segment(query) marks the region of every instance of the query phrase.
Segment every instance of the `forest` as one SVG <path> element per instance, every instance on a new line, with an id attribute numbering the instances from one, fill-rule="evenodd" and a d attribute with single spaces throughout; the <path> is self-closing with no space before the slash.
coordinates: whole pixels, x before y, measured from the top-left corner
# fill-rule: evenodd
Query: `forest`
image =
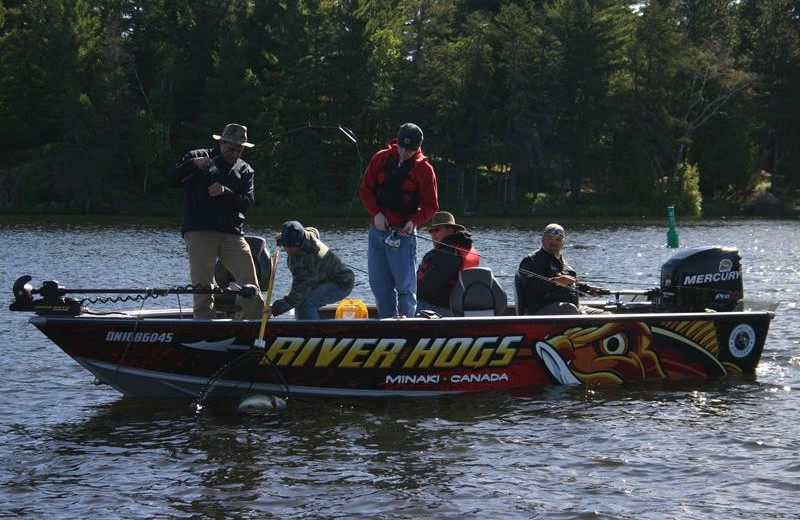
<path id="1" fill-rule="evenodd" d="M 684 215 L 790 214 L 797 207 L 800 179 L 800 0 L 331 0 L 0 0 L 0 212 L 56 214 L 177 214 L 180 210 L 180 191 L 167 188 L 162 174 L 189 149 L 210 147 L 227 122 L 246 124 L 255 147 L 242 156 L 256 169 L 256 215 L 347 216 L 364 212 L 355 194 L 367 161 L 408 121 L 420 125 L 425 134 L 423 149 L 436 169 L 441 209 L 472 215 L 662 215 L 668 204 Z"/>

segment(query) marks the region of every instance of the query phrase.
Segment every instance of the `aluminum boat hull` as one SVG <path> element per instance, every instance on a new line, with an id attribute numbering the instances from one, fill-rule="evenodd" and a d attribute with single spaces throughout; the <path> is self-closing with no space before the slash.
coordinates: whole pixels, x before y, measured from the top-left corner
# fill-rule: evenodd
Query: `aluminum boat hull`
<path id="1" fill-rule="evenodd" d="M 168 316 L 164 312 L 73 316 L 35 316 L 29 321 L 95 377 L 128 397 L 195 397 L 214 380 L 214 397 L 269 393 L 309 396 L 366 397 L 393 396 L 423 397 L 459 393 L 518 389 L 567 384 L 615 384 L 640 381 L 711 378 L 754 373 L 760 359 L 773 312 L 767 311 L 734 312 L 650 313 L 565 316 L 511 316 L 429 319 L 373 319 L 298 321 L 291 319 L 272 319 L 266 329 L 264 350 L 253 349 L 261 322 L 253 320 L 198 320 Z"/>

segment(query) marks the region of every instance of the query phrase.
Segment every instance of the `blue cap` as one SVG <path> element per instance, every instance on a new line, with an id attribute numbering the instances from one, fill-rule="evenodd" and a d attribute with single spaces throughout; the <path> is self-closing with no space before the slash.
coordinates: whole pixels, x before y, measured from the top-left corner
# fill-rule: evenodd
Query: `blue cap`
<path id="1" fill-rule="evenodd" d="M 299 247 L 305 242 L 305 230 L 301 223 L 297 221 L 288 221 L 283 224 L 282 229 L 281 237 L 277 244 L 281 246 L 290 246 Z"/>

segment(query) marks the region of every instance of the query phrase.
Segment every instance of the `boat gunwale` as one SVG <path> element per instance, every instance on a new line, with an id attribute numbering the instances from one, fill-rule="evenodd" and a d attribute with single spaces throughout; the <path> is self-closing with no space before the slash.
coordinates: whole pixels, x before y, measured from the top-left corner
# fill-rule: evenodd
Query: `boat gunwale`
<path id="1" fill-rule="evenodd" d="M 410 324 L 475 323 L 491 322 L 504 323 L 524 322 L 534 324 L 556 322 L 619 322 L 642 321 L 687 320 L 730 320 L 747 318 L 774 319 L 776 312 L 765 310 L 723 312 L 684 312 L 678 313 L 666 312 L 604 314 L 556 315 L 528 315 L 443 317 L 434 319 L 418 317 L 377 319 L 373 318 L 341 319 L 328 318 L 313 320 L 299 320 L 287 318 L 272 318 L 269 324 L 278 325 L 301 325 L 306 326 L 318 324 L 365 325 L 376 327 L 406 323 Z M 46 315 L 39 315 L 29 318 L 29 323 L 38 326 L 50 323 L 85 323 L 92 320 L 101 323 L 121 322 L 119 323 L 144 322 L 163 324 L 201 324 L 205 325 L 217 323 L 233 324 L 246 326 L 259 324 L 261 320 L 255 319 L 233 319 L 229 318 L 197 319 L 190 317 L 162 317 L 138 314 L 115 314 L 84 314 L 76 316 Z"/>

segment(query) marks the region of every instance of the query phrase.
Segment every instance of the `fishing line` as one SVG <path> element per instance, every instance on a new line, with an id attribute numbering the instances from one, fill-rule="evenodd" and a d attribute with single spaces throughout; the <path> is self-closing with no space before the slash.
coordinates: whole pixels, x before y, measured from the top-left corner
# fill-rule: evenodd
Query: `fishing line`
<path id="1" fill-rule="evenodd" d="M 143 308 L 146 298 L 142 298 L 142 302 L 139 309 L 137 318 L 134 323 L 134 327 L 132 335 L 128 339 L 125 349 L 122 356 L 120 360 L 116 365 L 114 373 L 118 374 L 121 366 L 122 366 L 132 345 L 132 339 L 135 335 L 138 329 L 139 323 L 144 320 L 142 313 Z"/>
<path id="2" fill-rule="evenodd" d="M 337 130 L 345 136 L 350 141 L 355 145 L 358 161 L 359 180 L 361 177 L 364 163 L 357 136 L 351 129 L 340 123 L 336 125 L 314 124 L 308 121 L 305 125 L 292 128 L 276 135 L 270 134 L 273 138 L 294 133 L 302 130 L 315 129 L 326 129 Z M 360 186 L 360 181 L 356 183 L 356 188 L 350 202 L 344 225 L 345 229 L 347 227 L 352 208 Z"/>
<path id="3" fill-rule="evenodd" d="M 217 385 L 219 379 L 223 376 L 232 368 L 245 359 L 252 357 L 260 361 L 266 359 L 280 385 L 285 388 L 285 399 L 289 400 L 290 390 L 289 386 L 276 366 L 265 352 L 263 337 L 265 332 L 271 301 L 272 292 L 279 262 L 280 252 L 276 250 L 271 262 L 270 280 L 261 320 L 259 334 L 251 349 L 224 364 L 212 375 L 201 389 L 194 402 L 195 411 L 199 413 L 202 409 L 205 401 Z M 252 381 L 248 390 L 252 387 Z M 261 353 L 263 350 L 263 358 Z"/>

